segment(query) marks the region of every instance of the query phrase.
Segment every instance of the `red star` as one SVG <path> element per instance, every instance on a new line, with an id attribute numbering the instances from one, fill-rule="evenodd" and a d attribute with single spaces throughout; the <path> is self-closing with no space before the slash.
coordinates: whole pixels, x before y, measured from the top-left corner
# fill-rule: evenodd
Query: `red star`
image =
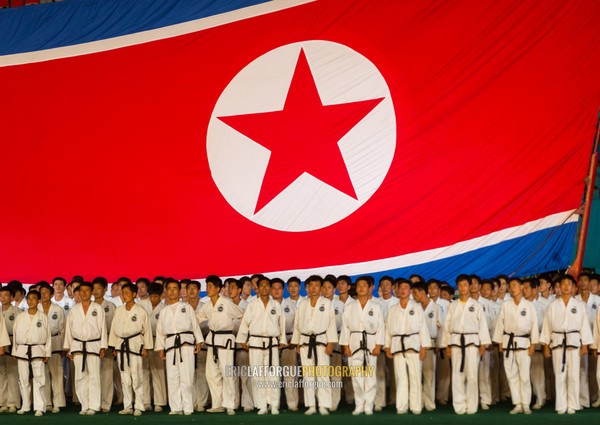
<path id="1" fill-rule="evenodd" d="M 217 118 L 237 131 L 268 149 L 271 153 L 255 209 L 255 214 L 305 172 L 357 200 L 356 193 L 338 145 L 339 140 L 347 133 L 381 102 L 382 98 L 332 105 L 323 105 L 313 78 L 305 53 L 301 49 L 283 110 L 231 116 Z"/>

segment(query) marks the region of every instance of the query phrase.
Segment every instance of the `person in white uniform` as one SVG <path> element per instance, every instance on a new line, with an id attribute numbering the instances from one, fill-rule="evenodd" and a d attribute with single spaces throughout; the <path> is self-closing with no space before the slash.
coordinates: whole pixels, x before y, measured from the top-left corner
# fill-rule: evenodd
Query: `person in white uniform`
<path id="1" fill-rule="evenodd" d="M 298 365 L 297 354 L 293 346 L 289 343 L 293 335 L 294 322 L 296 311 L 296 303 L 289 298 L 283 298 L 285 284 L 283 280 L 278 278 L 271 279 L 271 295 L 274 300 L 281 304 L 282 313 L 285 320 L 286 340 L 288 343 L 280 350 L 280 365 L 283 367 L 294 368 Z M 288 410 L 295 412 L 298 410 L 299 402 L 299 394 L 297 381 L 299 377 L 294 373 L 289 373 L 283 375 L 285 397 Z"/>
<path id="2" fill-rule="evenodd" d="M 394 360 L 387 358 L 385 351 L 383 349 L 377 358 L 377 381 L 376 386 L 375 411 L 380 411 L 388 404 L 396 405 L 396 386 L 394 370 Z M 399 299 L 393 293 L 394 280 L 391 276 L 384 275 L 379 280 L 379 298 L 376 298 L 372 301 L 379 302 L 384 318 L 384 324 L 388 313 L 392 306 L 398 303 Z M 386 403 L 386 387 L 389 387 L 389 394 L 387 395 L 389 402 Z"/>
<path id="3" fill-rule="evenodd" d="M 524 298 L 522 292 L 522 280 L 513 277 L 509 282 L 509 292 L 512 299 L 503 303 L 497 320 L 493 338 L 494 342 L 498 343 L 500 355 L 504 355 L 504 366 L 511 394 L 512 401 L 515 406 L 509 413 L 513 414 L 522 413 L 531 414 L 530 406 L 532 389 L 530 375 L 531 358 L 535 350 L 535 346 L 539 341 L 539 330 L 537 320 L 537 314 L 534 305 Z"/>
<path id="4" fill-rule="evenodd" d="M 149 316 L 144 308 L 136 305 L 135 301 L 137 294 L 137 289 L 135 285 L 127 283 L 122 286 L 121 293 L 125 304 L 117 308 L 114 316 L 109 337 L 109 346 L 114 347 L 114 355 L 117 359 L 120 372 L 123 395 L 124 407 L 118 414 L 125 415 L 132 414 L 136 416 L 141 416 L 144 410 L 143 377 L 143 369 L 142 360 L 146 358 L 148 350 L 153 350 L 152 328 Z"/>
<path id="5" fill-rule="evenodd" d="M 470 296 L 470 277 L 466 275 L 459 275 L 456 279 L 457 288 L 459 293 L 459 299 L 450 304 L 444 324 L 444 330 L 441 347 L 446 349 L 446 355 L 452 360 L 452 394 L 454 411 L 458 414 L 476 414 L 478 404 L 478 369 L 481 356 L 485 353 L 486 347 L 491 343 L 483 306 Z"/>
<path id="6" fill-rule="evenodd" d="M 273 415 L 279 414 L 279 407 L 281 390 L 279 385 L 280 377 L 277 373 L 279 366 L 279 350 L 287 345 L 285 326 L 285 318 L 282 312 L 280 303 L 270 298 L 271 288 L 271 282 L 269 278 L 261 276 L 258 282 L 258 298 L 247 307 L 242 318 L 236 340 L 243 348 L 249 352 L 249 365 L 256 370 L 263 370 L 267 373 L 262 373 L 258 376 L 253 376 L 253 388 L 252 392 L 255 406 L 259 409 L 258 414 L 262 415 L 267 414 L 269 406 Z M 261 386 L 258 381 L 262 381 Z"/>
<path id="7" fill-rule="evenodd" d="M 560 414 L 572 414 L 581 409 L 579 398 L 580 388 L 580 357 L 587 354 L 587 345 L 594 343 L 585 306 L 581 302 L 574 299 L 572 295 L 576 286 L 574 278 L 569 275 L 561 275 L 560 280 L 560 286 L 561 296 L 552 302 L 549 306 L 545 316 L 541 334 L 540 341 L 544 346 L 544 355 L 552 360 L 555 378 L 555 409 Z"/>
<path id="8" fill-rule="evenodd" d="M 67 283 L 65 279 L 61 277 L 55 277 L 52 281 L 52 286 L 54 290 L 54 294 L 51 301 L 56 304 L 63 309 L 66 316 L 75 304 L 74 300 L 68 297 L 65 293 L 66 285 Z"/>
<path id="9" fill-rule="evenodd" d="M 353 415 L 364 414 L 369 415 L 373 414 L 376 393 L 377 367 L 377 358 L 381 351 L 384 343 L 384 319 L 382 310 L 379 304 L 369 298 L 373 290 L 373 280 L 366 276 L 356 279 L 357 300 L 348 304 L 344 310 L 342 331 L 340 338 L 340 343 L 348 360 L 348 366 L 356 370 L 362 367 L 362 373 L 358 373 L 352 376 L 352 382 L 355 405 Z"/>
<path id="10" fill-rule="evenodd" d="M 203 340 L 199 325 L 194 312 L 189 304 L 179 301 L 181 286 L 177 280 L 167 278 L 166 285 L 166 295 L 165 306 L 160 313 L 156 331 L 155 350 L 160 352 L 160 356 L 166 363 L 167 384 L 170 415 L 191 415 L 194 411 L 193 388 L 193 381 L 195 361 L 195 355 L 200 351 Z"/>
<path id="11" fill-rule="evenodd" d="M 439 306 L 427 297 L 427 285 L 423 283 L 417 283 L 412 286 L 412 293 L 414 301 L 421 304 L 425 320 L 431 341 L 431 347 L 427 350 L 422 364 L 423 382 L 423 389 L 422 394 L 423 407 L 428 411 L 433 411 L 436 407 L 435 401 L 436 389 L 435 385 L 436 377 L 436 355 L 439 348 L 442 331 L 441 315 Z"/>
<path id="12" fill-rule="evenodd" d="M 297 346 L 300 354 L 303 371 L 316 372 L 316 367 L 322 368 L 330 366 L 330 356 L 333 352 L 334 344 L 338 342 L 338 336 L 334 309 L 331 301 L 321 296 L 321 289 L 323 280 L 320 276 L 312 275 L 305 282 L 308 292 L 309 298 L 298 304 L 291 343 Z M 303 376 L 304 384 L 303 389 L 305 406 L 309 408 L 304 413 L 311 416 L 317 412 L 317 401 L 319 408 L 319 414 L 328 416 L 332 404 L 330 378 L 326 373 L 308 373 Z"/>
<path id="13" fill-rule="evenodd" d="M 19 384 L 22 398 L 22 408 L 16 413 L 23 414 L 30 411 L 32 402 L 31 396 L 33 392 L 33 407 L 35 411 L 35 416 L 42 416 L 46 408 L 44 385 L 46 385 L 45 364 L 50 356 L 52 350 L 50 329 L 48 323 L 47 316 L 37 308 L 40 298 L 40 293 L 34 290 L 29 292 L 26 298 L 28 306 L 28 310 L 16 318 L 13 330 L 14 336 L 12 354 L 18 361 Z"/>
<path id="14" fill-rule="evenodd" d="M 207 294 L 209 298 L 197 314 L 199 323 L 208 322 L 209 331 L 206 341 L 207 351 L 206 368 L 206 376 L 211 396 L 212 406 L 207 411 L 211 413 L 221 413 L 226 411 L 230 415 L 235 415 L 235 389 L 236 379 L 234 375 L 227 372 L 234 364 L 235 337 L 234 332 L 235 323 L 243 317 L 243 311 L 228 298 L 219 295 L 223 285 L 222 281 L 217 275 L 209 275 L 206 279 Z"/>
<path id="15" fill-rule="evenodd" d="M 2 314 L 9 340 L 4 349 L 7 355 L 0 357 L 0 412 L 4 412 L 15 413 L 21 405 L 18 373 L 17 360 L 10 355 L 12 350 L 13 328 L 16 319 L 21 312 L 18 308 L 12 305 L 14 297 L 14 290 L 7 286 L 0 288 L 0 301 L 2 305 Z"/>
<path id="16" fill-rule="evenodd" d="M 154 412 L 162 412 L 167 403 L 166 377 L 165 368 L 165 363 L 160 356 L 160 352 L 151 349 L 148 353 L 148 367 L 150 374 L 154 408 Z M 152 330 L 153 340 L 155 341 L 156 337 L 156 329 L 161 310 L 166 306 L 161 300 L 164 289 L 163 285 L 158 283 L 152 282 L 148 288 L 148 299 L 140 301 L 139 305 L 145 309 L 150 318 Z M 150 398 L 149 394 L 144 398 Z M 154 341 L 154 347 L 156 344 Z"/>
<path id="17" fill-rule="evenodd" d="M 445 354 L 445 350 L 439 349 L 436 356 L 436 400 L 440 405 L 445 406 L 450 398 L 451 372 L 450 367 L 450 360 Z M 440 282 L 434 279 L 430 279 L 427 284 L 427 288 L 429 297 L 440 309 L 440 321 L 442 326 L 442 330 L 440 332 L 440 343 L 444 323 L 446 314 L 451 302 L 441 297 L 442 292 Z"/>
<path id="18" fill-rule="evenodd" d="M 95 415 L 101 408 L 100 360 L 104 357 L 107 346 L 107 333 L 104 308 L 99 304 L 91 301 L 93 285 L 87 281 L 78 286 L 81 303 L 74 305 L 67 318 L 64 347 L 68 358 L 74 361 L 75 388 L 81 407 L 80 415 Z"/>
<path id="19" fill-rule="evenodd" d="M 50 410 L 53 413 L 58 413 L 61 407 L 65 407 L 66 403 L 63 378 L 63 363 L 62 365 L 64 339 L 66 320 L 64 310 L 56 304 L 51 302 L 52 295 L 55 290 L 47 283 L 40 285 L 40 289 L 41 301 L 38 308 L 46 314 L 50 328 L 52 343 L 52 353 L 46 364 L 45 371 L 46 380 L 45 391 L 45 397 L 47 405 L 46 410 Z"/>
<path id="20" fill-rule="evenodd" d="M 206 347 L 202 347 L 200 351 L 196 354 L 194 384 L 194 410 L 197 412 L 204 412 L 208 399 L 208 384 L 206 378 Z M 200 290 L 200 282 L 189 280 L 186 285 L 187 302 L 191 307 L 196 315 L 202 307 L 202 303 L 199 296 Z M 199 327 L 205 339 L 207 332 L 207 328 L 204 323 Z"/>
<path id="21" fill-rule="evenodd" d="M 427 348 L 432 347 L 431 340 L 421 305 L 410 299 L 411 287 L 409 281 L 403 280 L 399 282 L 399 303 L 390 308 L 385 325 L 385 348 L 388 358 L 393 358 L 396 383 L 396 408 L 398 414 L 405 414 L 410 410 L 414 414 L 420 414 L 423 406 L 422 399 L 422 362 L 426 355 Z"/>
<path id="22" fill-rule="evenodd" d="M 322 292 L 322 296 L 325 298 L 330 300 L 333 306 L 338 334 L 338 340 L 343 324 L 343 319 L 342 319 L 345 306 L 345 303 L 335 297 L 336 277 L 332 275 L 328 275 L 323 279 Z M 330 378 L 332 382 L 331 395 L 332 393 L 331 411 L 336 411 L 341 400 L 342 386 L 342 377 L 338 375 L 335 375 Z M 340 347 L 336 342 L 331 356 L 330 357 L 330 363 L 333 368 L 341 368 L 342 364 L 342 352 Z"/>

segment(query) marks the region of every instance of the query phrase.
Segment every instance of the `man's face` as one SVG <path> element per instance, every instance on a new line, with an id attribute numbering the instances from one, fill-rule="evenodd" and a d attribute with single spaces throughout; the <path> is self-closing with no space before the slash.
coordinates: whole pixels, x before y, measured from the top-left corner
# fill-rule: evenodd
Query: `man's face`
<path id="1" fill-rule="evenodd" d="M 363 279 L 359 279 L 356 283 L 356 290 L 357 296 L 368 296 L 370 293 L 372 289 L 368 282 L 367 281 Z"/>
<path id="2" fill-rule="evenodd" d="M 187 288 L 187 298 L 188 300 L 197 299 L 199 296 L 199 290 L 197 286 L 198 285 L 192 284 L 188 285 L 187 284 L 186 290 Z"/>
<path id="3" fill-rule="evenodd" d="M 422 302 L 422 294 L 424 295 L 425 293 L 416 288 L 413 288 L 411 292 L 412 292 L 413 298 L 415 302 L 420 303 Z"/>
<path id="4" fill-rule="evenodd" d="M 584 275 L 579 277 L 578 282 L 579 289 L 582 291 L 586 291 L 589 290 L 589 283 L 590 281 L 588 276 L 587 276 Z"/>
<path id="5" fill-rule="evenodd" d="M 487 284 L 481 285 L 481 296 L 484 298 L 488 299 L 491 297 L 492 291 L 492 287 L 489 283 L 485 283 Z"/>
<path id="6" fill-rule="evenodd" d="M 0 291 L 0 300 L 1 304 L 5 306 L 11 304 L 12 300 L 13 302 L 14 297 L 12 297 L 9 291 Z"/>
<path id="7" fill-rule="evenodd" d="M 179 297 L 184 300 L 187 300 L 188 295 L 187 290 L 187 284 L 181 284 L 181 287 Z"/>
<path id="8" fill-rule="evenodd" d="M 290 295 L 290 296 L 295 297 L 299 295 L 300 286 L 298 282 L 294 281 L 292 281 L 288 283 L 288 291 Z"/>
<path id="9" fill-rule="evenodd" d="M 508 283 L 505 279 L 501 278 L 500 281 L 499 293 L 501 294 L 505 294 L 507 292 L 508 288 Z"/>
<path id="10" fill-rule="evenodd" d="M 595 295 L 597 295 L 598 291 L 598 287 L 599 283 L 597 279 L 590 279 L 589 288 L 590 292 Z"/>
<path id="11" fill-rule="evenodd" d="M 398 284 L 394 284 L 392 288 L 393 293 L 396 298 L 399 298 L 400 294 L 399 286 Z"/>
<path id="12" fill-rule="evenodd" d="M 530 282 L 528 281 L 524 281 L 522 287 L 522 293 L 525 298 L 529 300 L 533 299 L 535 295 L 534 294 L 534 288 L 532 288 Z"/>
<path id="13" fill-rule="evenodd" d="M 380 283 L 379 287 L 381 291 L 381 295 L 386 298 L 390 297 L 392 293 L 392 290 L 393 282 L 387 279 L 383 279 Z"/>
<path id="14" fill-rule="evenodd" d="M 568 279 L 562 279 L 560 283 L 560 288 L 561 294 L 566 294 L 573 295 L 575 287 L 572 282 Z"/>
<path id="15" fill-rule="evenodd" d="M 473 296 L 475 296 L 479 294 L 480 290 L 480 284 L 478 280 L 474 279 L 471 280 L 470 289 L 470 294 Z"/>
<path id="16" fill-rule="evenodd" d="M 409 298 L 411 293 L 411 289 L 410 284 L 405 282 L 406 283 L 400 283 L 399 288 L 399 297 L 402 301 Z"/>
<path id="17" fill-rule="evenodd" d="M 228 289 L 228 297 L 232 299 L 236 299 L 240 297 L 241 292 L 242 294 L 242 289 L 237 286 L 236 284 L 230 283 Z"/>
<path id="18" fill-rule="evenodd" d="M 78 291 L 81 302 L 86 302 L 91 300 L 92 290 L 87 286 L 81 286 Z"/>
<path id="19" fill-rule="evenodd" d="M 545 292 L 546 291 L 550 288 L 551 284 L 546 280 L 544 279 L 540 279 L 539 287 L 539 291 L 541 292 Z"/>
<path id="20" fill-rule="evenodd" d="M 178 284 L 174 282 L 170 282 L 167 286 L 166 291 L 166 295 L 167 299 L 171 302 L 174 302 L 179 300 L 180 293 L 180 289 Z"/>
<path id="21" fill-rule="evenodd" d="M 141 298 L 142 298 L 146 297 L 147 293 L 148 286 L 147 285 L 145 282 L 139 282 L 137 285 L 138 292 L 138 296 Z"/>
<path id="22" fill-rule="evenodd" d="M 516 280 L 511 280 L 509 283 L 509 292 L 512 298 L 514 299 L 522 295 L 522 288 L 520 283 Z"/>
<path id="23" fill-rule="evenodd" d="M 116 282 L 111 285 L 111 296 L 112 298 L 116 298 L 120 296 L 121 292 L 120 283 L 118 282 Z"/>
<path id="24" fill-rule="evenodd" d="M 313 297 L 321 295 L 321 283 L 317 280 L 313 280 L 308 283 L 307 291 L 309 295 Z"/>
<path id="25" fill-rule="evenodd" d="M 53 286 L 55 293 L 63 294 L 65 290 L 65 284 L 62 280 L 58 279 L 53 282 Z"/>
<path id="26" fill-rule="evenodd" d="M 157 294 L 150 294 L 149 297 L 149 299 L 153 307 L 156 307 L 161 301 L 161 295 Z"/>
<path id="27" fill-rule="evenodd" d="M 470 293 L 471 285 L 469 281 L 465 279 L 461 280 L 457 283 L 457 288 L 460 296 L 470 295 Z"/>
<path id="28" fill-rule="evenodd" d="M 207 285 L 207 295 L 210 297 L 218 296 L 221 288 L 220 287 L 215 285 L 211 282 L 208 282 Z"/>
<path id="29" fill-rule="evenodd" d="M 252 292 L 252 285 L 250 281 L 245 281 L 243 284 L 242 293 L 247 296 L 250 296 Z"/>
<path id="30" fill-rule="evenodd" d="M 348 293 L 349 287 L 348 283 L 344 280 L 339 280 L 337 283 L 336 288 L 338 292 L 339 295 L 344 295 Z"/>
<path id="31" fill-rule="evenodd" d="M 103 298 L 106 292 L 106 289 L 102 284 L 96 283 L 93 284 L 93 288 L 92 295 L 96 298 Z"/>
<path id="32" fill-rule="evenodd" d="M 276 300 L 280 300 L 283 298 L 283 294 L 284 290 L 283 291 L 283 286 L 280 282 L 276 282 L 271 284 L 271 296 Z"/>
<path id="33" fill-rule="evenodd" d="M 47 302 L 51 300 L 52 296 L 51 290 L 45 287 L 43 289 L 42 287 L 40 291 L 41 297 L 41 301 L 43 302 Z"/>
<path id="34" fill-rule="evenodd" d="M 428 286 L 428 291 L 429 297 L 433 299 L 437 299 L 438 296 L 440 296 L 440 291 L 439 287 L 437 283 L 430 283 Z"/>
<path id="35" fill-rule="evenodd" d="M 30 294 L 27 298 L 27 304 L 30 310 L 31 309 L 37 309 L 37 307 L 39 303 L 39 299 L 37 295 L 32 295 Z"/>
<path id="36" fill-rule="evenodd" d="M 323 283 L 322 288 L 322 295 L 326 298 L 332 298 L 334 294 L 335 289 L 332 283 L 328 281 L 327 281 Z"/>
<path id="37" fill-rule="evenodd" d="M 258 285 L 258 294 L 262 297 L 267 297 L 270 295 L 271 291 L 271 286 L 268 280 L 264 279 L 260 279 Z"/>
<path id="38" fill-rule="evenodd" d="M 134 301 L 137 294 L 133 292 L 130 288 L 126 288 L 122 290 L 122 297 L 125 303 L 129 303 Z"/>
<path id="39" fill-rule="evenodd" d="M 441 291 L 440 292 L 440 298 L 441 298 L 448 301 L 452 301 L 452 297 L 449 292 L 443 290 Z"/>

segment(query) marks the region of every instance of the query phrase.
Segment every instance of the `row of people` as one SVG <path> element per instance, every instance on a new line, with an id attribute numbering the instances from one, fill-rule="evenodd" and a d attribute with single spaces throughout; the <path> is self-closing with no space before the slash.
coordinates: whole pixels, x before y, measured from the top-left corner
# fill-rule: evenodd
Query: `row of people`
<path id="1" fill-rule="evenodd" d="M 230 298 L 222 295 L 223 284 L 217 276 L 207 278 L 207 300 L 199 300 L 199 283 L 187 282 L 187 302 L 181 301 L 181 283 L 173 279 L 166 279 L 163 304 L 163 285 L 153 283 L 148 286 L 149 297 L 136 304 L 138 286 L 124 283 L 120 296 L 124 304 L 115 311 L 103 297 L 108 286 L 105 278 L 78 285 L 81 303 L 71 308 L 65 323 L 63 348 L 56 343 L 61 335 L 60 326 L 48 324 L 48 318 L 60 323 L 60 308 L 52 312 L 52 286 L 43 284 L 27 296 L 29 321 L 21 320 L 38 332 L 17 332 L 11 353 L 18 359 L 21 392 L 29 394 L 29 377 L 33 377 L 35 414 L 43 414 L 50 391 L 57 394 L 61 373 L 54 372 L 51 385 L 46 385 L 53 364 L 60 363 L 61 347 L 74 364 L 75 390 L 82 405 L 81 414 L 93 414 L 102 409 L 103 384 L 100 375 L 101 362 L 115 355 L 120 371 L 124 396 L 123 414 L 140 414 L 150 405 L 149 388 L 154 394 L 154 404 L 160 409 L 168 401 L 172 414 L 189 414 L 204 407 L 210 394 L 213 412 L 234 413 L 240 397 L 237 378 L 228 373 L 228 367 L 238 364 L 273 366 L 294 366 L 298 352 L 303 366 L 327 366 L 345 361 L 349 367 L 369 366 L 370 375 L 352 377 L 352 385 L 346 385 L 346 396 L 353 391 L 355 413 L 370 413 L 385 405 L 385 369 L 393 370 L 397 413 L 435 409 L 436 360 L 452 360 L 452 398 L 456 413 L 475 413 L 480 399 L 483 409 L 494 401 L 486 388 L 478 389 L 478 384 L 489 379 L 490 363 L 483 360 L 491 353 L 490 334 L 502 352 L 506 348 L 505 368 L 515 408 L 512 413 L 530 412 L 531 390 L 527 396 L 524 380 L 531 372 L 523 351 L 533 360 L 537 342 L 544 342 L 546 354 L 562 359 L 556 381 L 556 410 L 571 413 L 579 408 L 579 397 L 573 402 L 573 370 L 580 370 L 573 352 L 578 336 L 583 348 L 592 343 L 587 308 L 572 297 L 573 287 L 562 288 L 569 277 L 560 279 L 561 296 L 551 306 L 575 304 L 569 311 L 543 327 L 538 341 L 540 308 L 531 308 L 523 297 L 521 287 L 537 286 L 535 281 L 510 280 L 510 299 L 502 305 L 481 296 L 496 285 L 467 275 L 457 278 L 459 300 L 449 305 L 426 294 L 439 291 L 439 285 L 426 285 L 417 278 L 413 287 L 404 279 L 381 278 L 379 288 L 383 297 L 372 298 L 374 282 L 369 276 L 358 278 L 355 285 L 356 300 L 349 296 L 350 280 L 344 277 L 337 278 L 338 298 L 333 297 L 335 280 L 313 276 L 306 280 L 307 298 L 283 299 L 284 281 L 258 276 L 256 280 L 257 297 L 249 303 L 241 297 L 244 285 L 235 279 L 227 280 Z M 256 406 L 261 414 L 279 411 L 279 387 L 255 384 L 279 380 L 277 376 L 267 374 L 242 382 L 242 405 L 249 410 Z M 328 386 L 329 379 L 340 380 L 340 376 L 321 376 L 310 386 L 311 376 L 304 376 L 304 403 L 308 413 L 326 414 L 340 402 L 340 392 Z M 286 387 L 286 401 L 291 411 L 298 408 L 297 387 L 296 396 Z M 519 308 L 520 317 L 503 318 L 504 310 L 514 304 Z M 21 413 L 28 411 L 31 401 L 24 395 Z M 51 338 L 42 345 L 41 334 L 46 327 Z M 566 323 L 574 317 L 585 319 L 583 324 Z M 515 375 L 521 379 L 521 390 L 515 390 Z M 38 304 L 47 319 L 34 321 L 39 315 Z M 375 401 L 382 393 L 378 385 L 383 382 L 383 403 Z M 511 329 L 525 322 L 531 329 Z M 537 404 L 546 399 L 537 392 Z M 162 382 L 166 368 L 167 386 Z M 5 287 L 0 296 L 11 292 Z M 293 280 L 287 290 L 299 283 Z M 398 298 L 390 296 L 393 287 Z M 538 301 L 548 307 L 550 301 Z"/>

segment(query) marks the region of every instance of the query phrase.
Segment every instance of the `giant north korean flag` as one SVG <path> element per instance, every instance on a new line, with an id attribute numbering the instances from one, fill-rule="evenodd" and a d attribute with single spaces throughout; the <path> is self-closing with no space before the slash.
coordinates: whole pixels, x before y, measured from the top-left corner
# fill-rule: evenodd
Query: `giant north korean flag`
<path id="1" fill-rule="evenodd" d="M 167 276 L 201 278 L 213 273 L 228 276 L 256 273 L 305 277 L 310 273 L 407 275 L 413 273 L 450 280 L 459 273 L 524 275 L 567 267 L 571 259 L 600 100 L 600 1 L 572 1 L 284 0 L 169 1 L 69 0 L 59 3 L 0 11 L 0 280 L 19 279 L 30 282 L 58 275 Z"/>

